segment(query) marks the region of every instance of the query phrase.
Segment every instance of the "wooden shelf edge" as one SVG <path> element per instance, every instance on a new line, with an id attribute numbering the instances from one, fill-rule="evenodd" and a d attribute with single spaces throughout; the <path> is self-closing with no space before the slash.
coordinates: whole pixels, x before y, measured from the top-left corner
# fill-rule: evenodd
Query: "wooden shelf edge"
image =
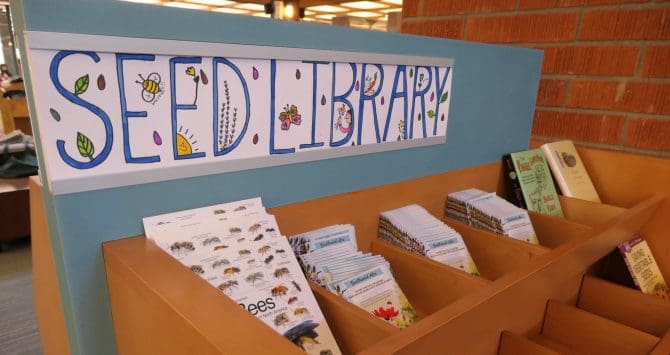
<path id="1" fill-rule="evenodd" d="M 625 208 L 603 203 L 600 203 L 559 195 L 559 198 L 564 214 L 568 220 L 581 224 L 589 226 L 595 226 L 606 222 L 610 220 L 625 211 Z"/>
<path id="2" fill-rule="evenodd" d="M 600 279 L 589 275 L 585 275 L 582 282 L 582 286 L 577 306 L 582 309 L 598 315 L 657 336 L 663 336 L 670 327 L 670 303 L 654 296 L 645 294 L 639 291 Z"/>
<path id="3" fill-rule="evenodd" d="M 649 354 L 650 355 L 665 355 L 670 354 L 670 330 L 668 330 L 665 334 L 652 350 Z"/>
<path id="4" fill-rule="evenodd" d="M 498 352 L 498 355 L 560 355 L 560 353 L 537 343 L 527 338 L 508 331 L 503 331 L 501 335 L 500 344 Z"/>
<path id="5" fill-rule="evenodd" d="M 529 210 L 529 215 L 537 236 L 541 245 L 550 248 L 556 248 L 573 240 L 581 238 L 592 227 L 559 217 L 550 216 L 530 211 Z"/>

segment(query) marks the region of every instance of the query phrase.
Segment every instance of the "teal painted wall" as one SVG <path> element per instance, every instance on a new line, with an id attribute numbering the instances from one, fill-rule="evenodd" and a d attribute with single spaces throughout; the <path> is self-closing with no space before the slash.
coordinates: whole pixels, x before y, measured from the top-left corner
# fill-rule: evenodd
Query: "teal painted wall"
<path id="1" fill-rule="evenodd" d="M 456 60 L 446 145 L 433 146 L 200 177 L 57 196 L 45 194 L 52 243 L 71 346 L 75 354 L 115 354 L 114 339 L 101 248 L 102 242 L 143 233 L 141 217 L 261 195 L 268 207 L 385 184 L 498 160 L 502 154 L 526 148 L 529 140 L 542 57 L 541 52 L 525 49 L 368 31 L 302 23 L 291 23 L 248 17 L 201 12 L 112 1 L 25 0 L 11 3 L 19 37 L 24 29 L 45 31 L 232 43 L 412 55 L 452 57 Z M 29 92 L 31 81 L 45 79 L 32 77 L 26 77 Z"/>

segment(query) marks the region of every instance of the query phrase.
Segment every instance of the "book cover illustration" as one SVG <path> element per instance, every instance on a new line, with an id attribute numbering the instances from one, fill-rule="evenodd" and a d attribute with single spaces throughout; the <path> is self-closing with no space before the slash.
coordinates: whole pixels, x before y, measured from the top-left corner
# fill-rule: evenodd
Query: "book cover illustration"
<path id="1" fill-rule="evenodd" d="M 646 241 L 641 236 L 636 236 L 635 238 L 620 245 L 619 249 L 622 255 L 632 277 L 636 285 L 643 293 L 654 295 L 665 300 L 670 301 L 670 290 L 664 278 Z"/>
<path id="2" fill-rule="evenodd" d="M 522 192 L 526 207 L 529 210 L 553 216 L 563 217 L 563 213 L 561 207 L 554 185 L 551 174 L 541 149 L 529 150 L 510 154 L 515 170 L 517 180 Z"/>

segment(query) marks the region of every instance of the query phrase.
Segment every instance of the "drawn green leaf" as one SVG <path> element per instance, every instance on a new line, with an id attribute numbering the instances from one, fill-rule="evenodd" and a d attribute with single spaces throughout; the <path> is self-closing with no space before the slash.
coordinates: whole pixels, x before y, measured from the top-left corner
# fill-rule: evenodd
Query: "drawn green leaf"
<path id="1" fill-rule="evenodd" d="M 448 98 L 448 93 L 449 95 L 448 91 L 446 92 L 442 95 L 440 99 L 440 103 L 444 103 Z"/>
<path id="2" fill-rule="evenodd" d="M 87 74 L 77 79 L 75 83 L 75 89 L 74 94 L 78 96 L 85 92 L 88 88 L 89 82 L 89 75 Z"/>
<path id="3" fill-rule="evenodd" d="M 430 118 L 434 118 L 435 116 L 435 112 L 433 110 L 429 110 L 427 113 L 428 117 Z"/>
<path id="4" fill-rule="evenodd" d="M 94 146 L 92 142 L 88 137 L 81 133 L 77 131 L 77 144 L 78 150 L 81 156 L 86 158 L 93 159 L 94 150 Z"/>

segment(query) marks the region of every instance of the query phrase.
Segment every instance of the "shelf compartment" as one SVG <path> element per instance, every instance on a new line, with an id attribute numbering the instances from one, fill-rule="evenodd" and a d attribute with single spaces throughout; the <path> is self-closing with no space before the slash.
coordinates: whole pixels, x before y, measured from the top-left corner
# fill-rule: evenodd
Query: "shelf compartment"
<path id="1" fill-rule="evenodd" d="M 577 304 L 578 307 L 592 313 L 640 330 L 659 337 L 663 336 L 670 328 L 670 303 L 654 296 L 643 294 L 642 292 L 619 285 L 591 276 L 585 275 L 583 281 L 579 300 Z"/>
<path id="2" fill-rule="evenodd" d="M 537 342 L 532 341 L 527 338 L 508 331 L 503 331 L 501 335 L 500 344 L 498 355 L 560 355 L 560 353 L 541 345 Z"/>
<path id="3" fill-rule="evenodd" d="M 606 354 L 629 354 L 634 355 L 648 353 L 659 341 L 658 337 L 582 310 L 559 302 L 548 301 L 542 334 L 534 339 L 539 343 L 562 353 L 568 349 L 575 353 Z"/>
<path id="4" fill-rule="evenodd" d="M 153 353 L 172 354 L 194 352 L 199 354 L 242 353 L 265 353 L 269 347 L 278 353 L 295 354 L 303 353 L 300 349 L 278 333 L 244 310 L 235 302 L 200 278 L 146 238 L 140 236 L 104 243 L 103 250 L 118 350 L 122 353 Z M 310 286 L 338 343 L 345 354 L 356 353 L 392 334 L 398 333 L 399 329 L 382 321 L 315 284 L 311 282 Z M 235 326 L 222 326 L 222 322 L 235 318 Z M 162 339 L 147 343 L 146 339 Z M 226 335 L 222 336 L 221 329 L 226 329 Z"/>
<path id="5" fill-rule="evenodd" d="M 394 246 L 384 240 L 372 240 L 372 252 L 383 256 L 391 265 L 396 280 L 408 299 L 419 315 L 420 319 L 438 311 L 453 302 L 489 285 L 490 281 L 466 273 L 422 256 L 417 255 Z"/>
<path id="6" fill-rule="evenodd" d="M 583 200 L 559 195 L 559 199 L 566 219 L 578 223 L 589 226 L 595 226 L 606 222 L 610 220 L 625 211 L 626 209 L 621 207 L 600 203 Z"/>
<path id="7" fill-rule="evenodd" d="M 511 238 L 499 235 L 485 230 L 479 229 L 456 220 L 447 218 L 443 218 L 444 222 L 461 234 L 476 265 L 482 277 L 491 280 L 495 280 L 526 265 L 533 259 L 550 251 L 550 249 L 537 245 L 527 243 Z"/>
<path id="8" fill-rule="evenodd" d="M 556 248 L 564 244 L 582 237 L 591 227 L 562 218 L 550 216 L 529 211 L 529 215 L 540 244 L 541 245 L 550 248 Z"/>

